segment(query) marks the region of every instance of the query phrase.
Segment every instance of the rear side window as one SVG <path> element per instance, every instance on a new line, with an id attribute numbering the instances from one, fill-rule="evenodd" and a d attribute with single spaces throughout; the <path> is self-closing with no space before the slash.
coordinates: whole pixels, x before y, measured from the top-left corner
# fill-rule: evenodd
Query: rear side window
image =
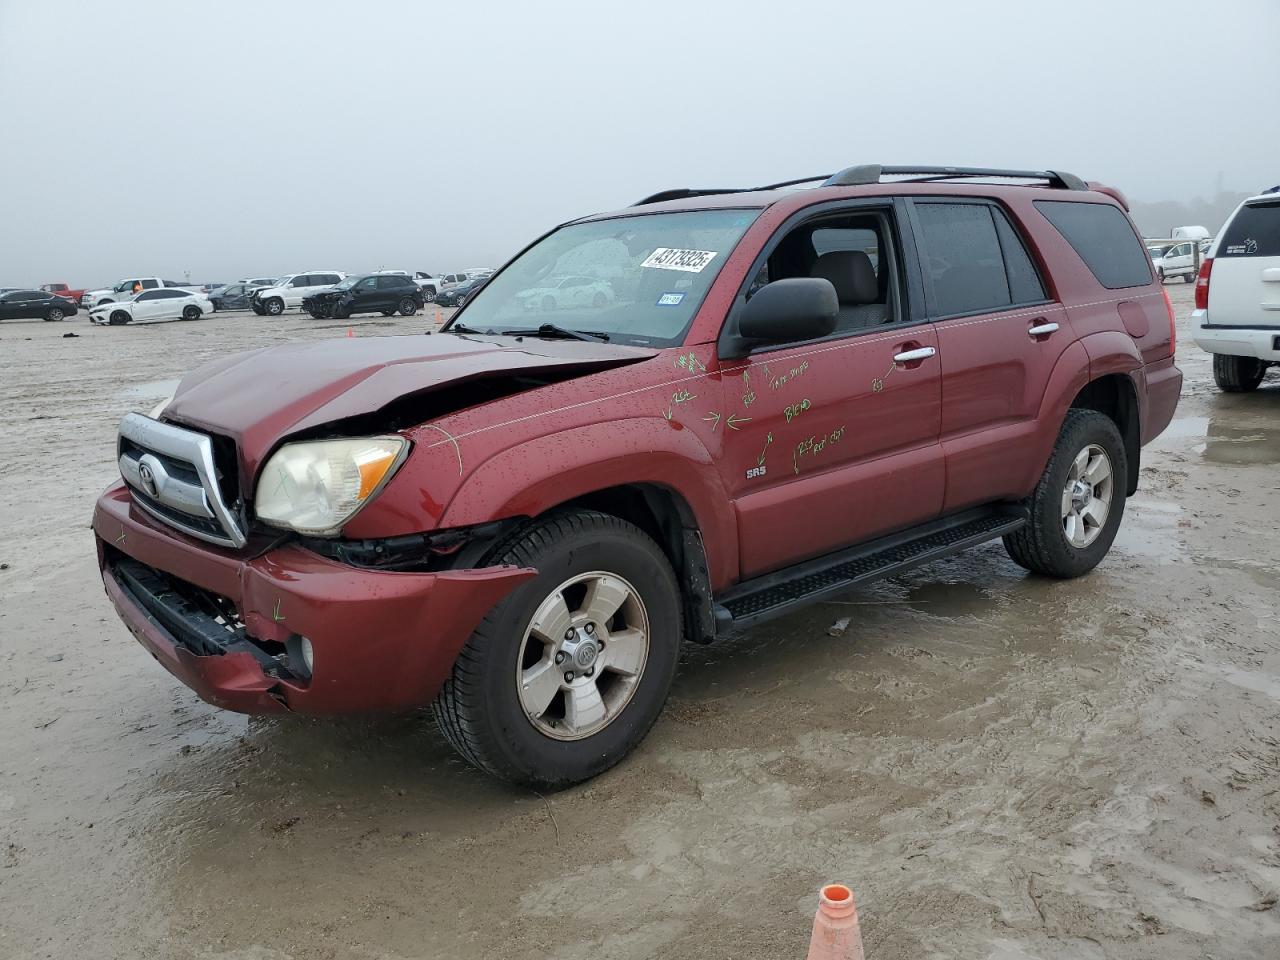
<path id="1" fill-rule="evenodd" d="M 159 281 L 152 279 L 145 279 L 141 281 L 142 288 L 151 289 L 157 288 L 161 285 Z"/>
<path id="2" fill-rule="evenodd" d="M 925 202 L 914 205 L 924 241 L 925 271 L 931 281 L 933 293 L 933 313 L 937 316 L 951 316 L 1007 308 L 1013 303 L 994 219 L 988 206 L 980 203 L 955 204 Z"/>
<path id="3" fill-rule="evenodd" d="M 1151 263 L 1129 221 L 1119 209 L 1108 204 L 1064 201 L 1035 201 L 1035 206 L 1075 250 L 1102 286 L 1111 289 L 1149 285 L 1152 281 Z"/>
<path id="4" fill-rule="evenodd" d="M 1280 200 L 1248 204 L 1240 209 L 1227 227 L 1218 245 L 1217 258 L 1250 256 L 1273 257 L 1280 256 Z"/>

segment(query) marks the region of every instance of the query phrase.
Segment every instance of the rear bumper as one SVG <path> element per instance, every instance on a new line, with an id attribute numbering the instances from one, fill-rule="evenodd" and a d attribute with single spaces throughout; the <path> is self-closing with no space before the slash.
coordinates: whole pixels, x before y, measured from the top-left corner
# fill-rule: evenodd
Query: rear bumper
<path id="1" fill-rule="evenodd" d="M 1183 374 L 1175 364 L 1173 356 L 1147 365 L 1144 369 L 1146 388 L 1146 408 L 1142 418 L 1141 443 L 1145 445 L 1153 440 L 1167 428 L 1173 417 L 1179 400 L 1183 381 Z"/>
<path id="2" fill-rule="evenodd" d="M 1232 356 L 1251 357 L 1264 360 L 1280 362 L 1280 325 L 1274 326 L 1258 325 L 1254 326 L 1214 325 L 1210 322 L 1207 311 L 1197 310 L 1192 314 L 1194 342 L 1207 352 Z"/>
<path id="3" fill-rule="evenodd" d="M 342 565 L 291 544 L 248 558 L 195 541 L 154 521 L 137 509 L 121 483 L 107 490 L 97 502 L 93 523 L 101 572 L 108 596 L 134 637 L 171 673 L 212 705 L 244 713 L 301 712 L 311 714 L 403 711 L 428 704 L 438 692 L 462 647 L 485 614 L 517 585 L 535 574 L 534 570 L 506 567 L 424 573 L 382 572 Z M 243 638 L 260 650 L 245 653 L 245 644 L 216 656 L 199 653 L 151 612 L 112 569 L 125 556 L 169 577 L 231 601 L 243 622 Z M 314 652 L 314 671 L 308 680 L 274 668 L 269 654 L 299 635 L 310 639 Z"/>

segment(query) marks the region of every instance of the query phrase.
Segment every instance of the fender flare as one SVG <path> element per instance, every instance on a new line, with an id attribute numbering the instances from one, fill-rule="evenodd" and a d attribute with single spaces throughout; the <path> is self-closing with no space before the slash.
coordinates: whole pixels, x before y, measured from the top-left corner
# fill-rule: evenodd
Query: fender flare
<path id="1" fill-rule="evenodd" d="M 686 502 L 702 535 L 712 584 L 730 582 L 736 575 L 738 560 L 736 513 L 710 454 L 696 433 L 677 422 L 645 417 L 598 423 L 548 434 L 499 451 L 472 470 L 446 506 L 438 527 L 462 527 L 506 517 L 537 516 L 566 502 L 607 489 L 644 484 L 667 489 Z"/>

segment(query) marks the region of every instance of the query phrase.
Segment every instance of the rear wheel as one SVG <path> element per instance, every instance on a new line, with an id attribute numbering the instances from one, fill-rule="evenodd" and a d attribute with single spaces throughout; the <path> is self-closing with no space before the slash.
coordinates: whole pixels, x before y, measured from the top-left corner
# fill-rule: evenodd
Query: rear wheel
<path id="1" fill-rule="evenodd" d="M 1166 278 L 1163 268 L 1157 268 L 1157 274 L 1158 280 L 1161 284 L 1165 283 Z"/>
<path id="2" fill-rule="evenodd" d="M 1257 388 L 1265 375 L 1266 363 L 1256 358 L 1213 354 L 1213 373 L 1215 381 L 1219 388 L 1225 392 L 1251 392 Z"/>
<path id="3" fill-rule="evenodd" d="M 128 324 L 132 318 L 126 311 L 118 310 L 111 313 L 109 320 L 109 325 L 121 325 Z"/>
<path id="4" fill-rule="evenodd" d="M 676 668 L 682 629 L 679 587 L 668 560 L 656 543 L 638 528 L 617 518 L 591 510 L 553 515 L 532 524 L 496 548 L 486 562 L 534 568 L 539 572 L 490 611 L 467 642 L 432 709 L 440 729 L 463 758 L 482 770 L 513 783 L 559 788 L 595 776 L 617 763 L 643 739 L 665 703 Z"/>
<path id="5" fill-rule="evenodd" d="M 65 314 L 61 308 L 53 307 L 48 312 L 45 320 L 52 321 L 63 321 Z"/>
<path id="6" fill-rule="evenodd" d="M 1125 505 L 1128 472 L 1125 446 L 1115 422 L 1105 415 L 1093 410 L 1070 409 L 1044 474 L 1029 501 L 1030 519 L 1027 525 L 1003 538 L 1006 549 L 1014 562 L 1035 573 L 1058 578 L 1078 577 L 1094 568 L 1107 554 L 1120 525 Z"/>
<path id="7" fill-rule="evenodd" d="M 409 297 L 403 297 L 400 302 L 398 308 L 400 315 L 405 316 L 411 316 L 415 314 L 418 308 L 414 299 Z"/>
<path id="8" fill-rule="evenodd" d="M 202 312 L 200 308 L 194 305 L 188 305 L 183 310 L 182 315 L 182 319 L 186 321 L 194 321 L 200 319 Z"/>
<path id="9" fill-rule="evenodd" d="M 270 298 L 265 302 L 264 307 L 266 313 L 271 316 L 280 316 L 284 311 L 284 304 L 281 298 Z"/>

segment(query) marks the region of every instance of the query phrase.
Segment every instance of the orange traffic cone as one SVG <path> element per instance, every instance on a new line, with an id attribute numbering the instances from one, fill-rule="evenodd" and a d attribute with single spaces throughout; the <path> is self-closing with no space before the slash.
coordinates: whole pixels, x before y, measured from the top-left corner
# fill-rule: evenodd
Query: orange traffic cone
<path id="1" fill-rule="evenodd" d="M 815 916 L 807 960 L 864 960 L 864 955 L 857 912 L 852 891 L 849 887 L 839 883 L 826 885 L 820 890 L 819 905 Z"/>
<path id="2" fill-rule="evenodd" d="M 442 322 L 442 311 L 438 308 L 436 309 L 435 322 L 436 326 L 440 326 Z"/>
<path id="3" fill-rule="evenodd" d="M 353 328 L 349 328 L 347 332 L 347 337 L 350 338 L 354 337 L 354 333 Z"/>

